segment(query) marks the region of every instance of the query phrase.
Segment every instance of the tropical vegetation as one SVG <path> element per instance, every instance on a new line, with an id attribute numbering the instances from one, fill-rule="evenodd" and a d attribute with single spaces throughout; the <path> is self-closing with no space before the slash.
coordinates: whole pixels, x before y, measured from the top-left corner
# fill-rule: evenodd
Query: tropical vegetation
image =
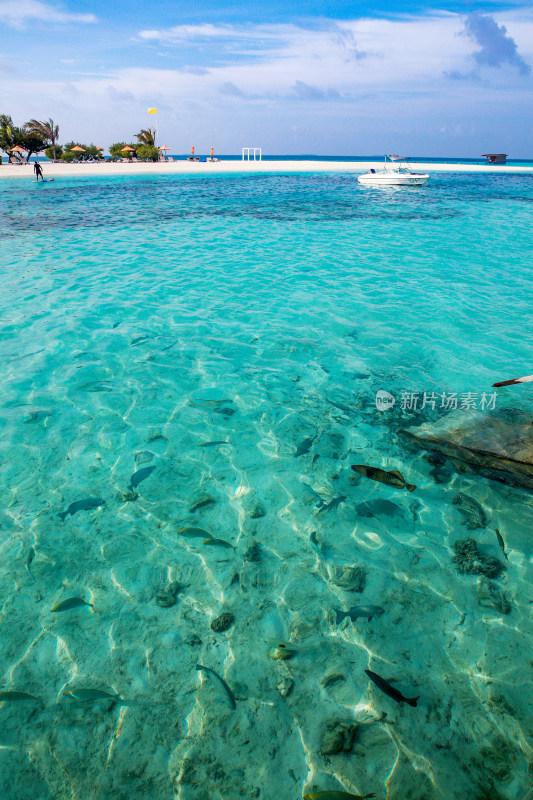
<path id="1" fill-rule="evenodd" d="M 136 152 L 137 156 L 143 160 L 152 161 L 158 161 L 160 155 L 155 143 L 156 132 L 155 128 L 150 128 L 146 129 L 142 129 L 136 136 L 137 141 Z"/>
<path id="2" fill-rule="evenodd" d="M 135 149 L 135 145 L 131 143 L 129 144 L 125 142 L 120 142 L 112 144 L 109 148 L 109 151 L 112 157 L 115 159 L 121 160 L 123 158 L 132 158 L 134 154 Z M 127 146 L 132 147 L 132 151 L 121 151 Z"/>
<path id="3" fill-rule="evenodd" d="M 76 160 L 86 160 L 90 158 L 97 160 L 101 158 L 102 150 L 92 144 L 84 144 L 79 142 L 71 141 L 62 146 L 61 160 L 69 163 Z M 86 152 L 77 151 L 73 151 L 73 147 L 80 147 Z"/>
<path id="4" fill-rule="evenodd" d="M 146 145 L 150 146 L 155 147 L 155 142 L 156 130 L 151 128 L 146 129 L 142 129 L 136 136 L 137 142 L 141 145 Z"/>
<path id="5" fill-rule="evenodd" d="M 51 144 L 51 140 L 46 137 L 44 131 L 37 130 L 33 124 L 34 120 L 19 127 L 14 124 L 10 115 L 0 114 L 0 149 L 20 161 L 23 160 L 21 152 L 12 152 L 13 148 L 20 147 L 26 151 L 26 161 L 34 154 L 42 151 Z"/>
<path id="6" fill-rule="evenodd" d="M 43 151 L 49 160 L 71 162 L 75 160 L 99 159 L 103 158 L 101 149 L 92 144 L 87 144 L 71 141 L 63 145 L 59 144 L 59 127 L 53 119 L 43 120 L 32 119 L 21 126 L 16 126 L 10 115 L 0 114 L 0 149 L 21 163 L 29 161 L 31 156 Z M 134 157 L 144 161 L 159 161 L 160 153 L 156 146 L 156 131 L 153 127 L 139 130 L 135 137 L 137 144 L 123 142 L 113 143 L 109 149 L 113 160 L 130 159 Z M 72 150 L 77 146 L 83 148 L 84 152 Z M 18 146 L 23 151 L 12 151 Z M 126 146 L 133 149 L 124 151 Z"/>
<path id="7" fill-rule="evenodd" d="M 50 142 L 51 147 L 47 149 L 51 149 L 53 161 L 56 159 L 57 141 L 59 134 L 59 126 L 55 124 L 52 119 L 45 121 L 39 121 L 35 119 L 31 119 L 25 126 L 31 134 L 36 136 L 44 141 Z"/>

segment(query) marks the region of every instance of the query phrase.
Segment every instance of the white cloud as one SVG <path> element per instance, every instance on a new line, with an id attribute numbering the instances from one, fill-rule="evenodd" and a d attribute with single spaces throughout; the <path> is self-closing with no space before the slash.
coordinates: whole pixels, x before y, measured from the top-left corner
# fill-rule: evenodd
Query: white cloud
<path id="1" fill-rule="evenodd" d="M 208 149 L 213 142 L 220 151 L 235 152 L 240 146 L 258 144 L 273 152 L 377 152 L 391 150 L 439 154 L 439 143 L 459 137 L 477 149 L 513 152 L 512 136 L 525 141 L 533 121 L 533 112 L 527 99 L 532 79 L 505 60 L 499 69 L 479 64 L 479 45 L 465 34 L 465 18 L 458 14 L 434 13 L 393 19 L 365 19 L 324 22 L 320 29 L 293 25 L 179 26 L 164 30 L 142 31 L 137 39 L 137 67 L 111 69 L 104 63 L 102 74 L 64 75 L 62 82 L 43 81 L 4 87 L 5 107 L 22 118 L 62 114 L 62 137 L 97 139 L 100 144 L 130 139 L 133 132 L 147 125 L 146 109 L 157 105 L 165 142 L 177 152 L 187 152 L 193 142 Z M 505 26 L 525 64 L 533 63 L 533 12 L 514 10 L 493 16 L 498 26 Z M 162 70 L 146 64 L 148 54 L 153 64 L 155 44 L 173 55 Z M 457 120 L 469 120 L 469 132 L 456 131 Z M 38 97 L 43 111 L 34 107 Z M 65 91 L 65 81 L 70 81 L 70 92 Z M 450 80 L 454 74 L 464 80 Z M 182 65 L 171 69 L 169 63 Z"/>
<path id="2" fill-rule="evenodd" d="M 92 14 L 79 14 L 66 12 L 57 7 L 44 3 L 39 0 L 21 0 L 15 3 L 10 0 L 0 0 L 0 18 L 2 22 L 15 27 L 23 27 L 26 22 L 35 20 L 55 24 L 82 23 L 91 23 L 96 22 L 96 17 Z"/>

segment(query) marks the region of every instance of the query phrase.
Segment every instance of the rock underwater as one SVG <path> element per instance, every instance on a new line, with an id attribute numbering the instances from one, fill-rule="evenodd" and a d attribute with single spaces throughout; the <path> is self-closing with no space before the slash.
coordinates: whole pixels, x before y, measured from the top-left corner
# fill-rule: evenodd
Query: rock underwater
<path id="1" fill-rule="evenodd" d="M 453 462 L 458 462 L 485 476 L 508 484 L 533 490 L 533 413 L 512 409 L 502 409 L 491 414 L 474 411 L 457 411 L 446 415 L 441 421 L 398 430 L 399 435 L 422 448 L 444 454 Z"/>

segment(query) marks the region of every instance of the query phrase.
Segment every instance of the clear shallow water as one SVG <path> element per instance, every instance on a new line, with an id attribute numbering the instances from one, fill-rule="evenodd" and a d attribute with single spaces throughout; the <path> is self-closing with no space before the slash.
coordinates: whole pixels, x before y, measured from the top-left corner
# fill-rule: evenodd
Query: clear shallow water
<path id="1" fill-rule="evenodd" d="M 401 392 L 488 393 L 494 380 L 531 373 L 533 350 L 528 330 L 532 277 L 533 178 L 526 176 L 435 175 L 424 190 L 378 191 L 359 187 L 352 175 L 295 175 L 81 179 L 44 184 L 0 181 L 0 277 L 2 362 L 0 480 L 1 690 L 25 690 L 41 700 L 0 703 L 0 796 L 7 798 L 195 798 L 301 798 L 303 791 L 339 788 L 380 798 L 526 798 L 531 784 L 532 743 L 531 632 L 532 495 L 470 474 L 452 473 L 439 484 L 424 453 L 408 449 L 395 433 L 399 427 L 441 417 L 441 410 L 402 411 Z M 512 603 L 509 614 L 481 605 L 477 577 L 457 574 L 453 543 L 472 535 L 484 552 L 502 560 L 494 528 L 504 533 L 510 560 L 497 584 Z M 412 494 L 354 475 L 354 462 L 398 470 L 418 488 Z M 480 501 L 488 517 L 487 527 L 468 531 L 453 499 L 459 491 Z M 394 681 L 407 697 L 421 696 L 417 708 L 396 704 L 367 679 L 365 668 Z M 334 610 L 368 603 L 384 608 L 381 616 L 336 624 Z M 496 407 L 532 406 L 527 386 L 499 393 Z M 199 527 L 235 546 L 231 549 L 177 533 L 184 526 Z M 101 689 L 124 698 L 82 701 L 64 694 L 76 688 Z M 71 502 L 99 497 L 106 505 L 59 518 Z M 373 399 L 380 388 L 399 398 L 390 412 L 378 412 Z M 54 604 L 77 595 L 94 605 L 53 613 Z M 286 662 L 269 657 L 278 641 L 289 642 L 297 654 Z M 237 697 L 235 711 L 220 683 L 195 665 L 216 669 Z M 322 513 L 305 482 L 326 501 L 345 496 L 337 508 Z M 346 750 L 327 754 L 326 725 L 332 727 Z M 227 631 L 215 632 L 209 624 L 224 612 L 235 616 Z M 137 487 L 128 488 L 134 471 L 156 466 Z"/>

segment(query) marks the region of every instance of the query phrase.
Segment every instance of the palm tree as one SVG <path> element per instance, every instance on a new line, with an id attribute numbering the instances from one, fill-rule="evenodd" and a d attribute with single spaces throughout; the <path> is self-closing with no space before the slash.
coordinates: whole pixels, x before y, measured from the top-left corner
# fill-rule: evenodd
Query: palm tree
<path id="1" fill-rule="evenodd" d="M 14 125 L 12 119 L 9 115 L 2 114 L 0 117 L 0 149 L 9 154 L 12 148 L 23 143 L 23 135 L 22 130 Z"/>
<path id="2" fill-rule="evenodd" d="M 46 121 L 38 121 L 32 118 L 24 127 L 27 133 L 35 136 L 44 141 L 50 141 L 53 151 L 54 162 L 56 159 L 56 143 L 59 136 L 59 126 L 54 124 L 54 120 L 50 119 Z"/>
<path id="3" fill-rule="evenodd" d="M 137 142 L 140 144 L 155 147 L 155 140 L 156 130 L 151 128 L 147 129 L 142 129 L 136 136 Z"/>

